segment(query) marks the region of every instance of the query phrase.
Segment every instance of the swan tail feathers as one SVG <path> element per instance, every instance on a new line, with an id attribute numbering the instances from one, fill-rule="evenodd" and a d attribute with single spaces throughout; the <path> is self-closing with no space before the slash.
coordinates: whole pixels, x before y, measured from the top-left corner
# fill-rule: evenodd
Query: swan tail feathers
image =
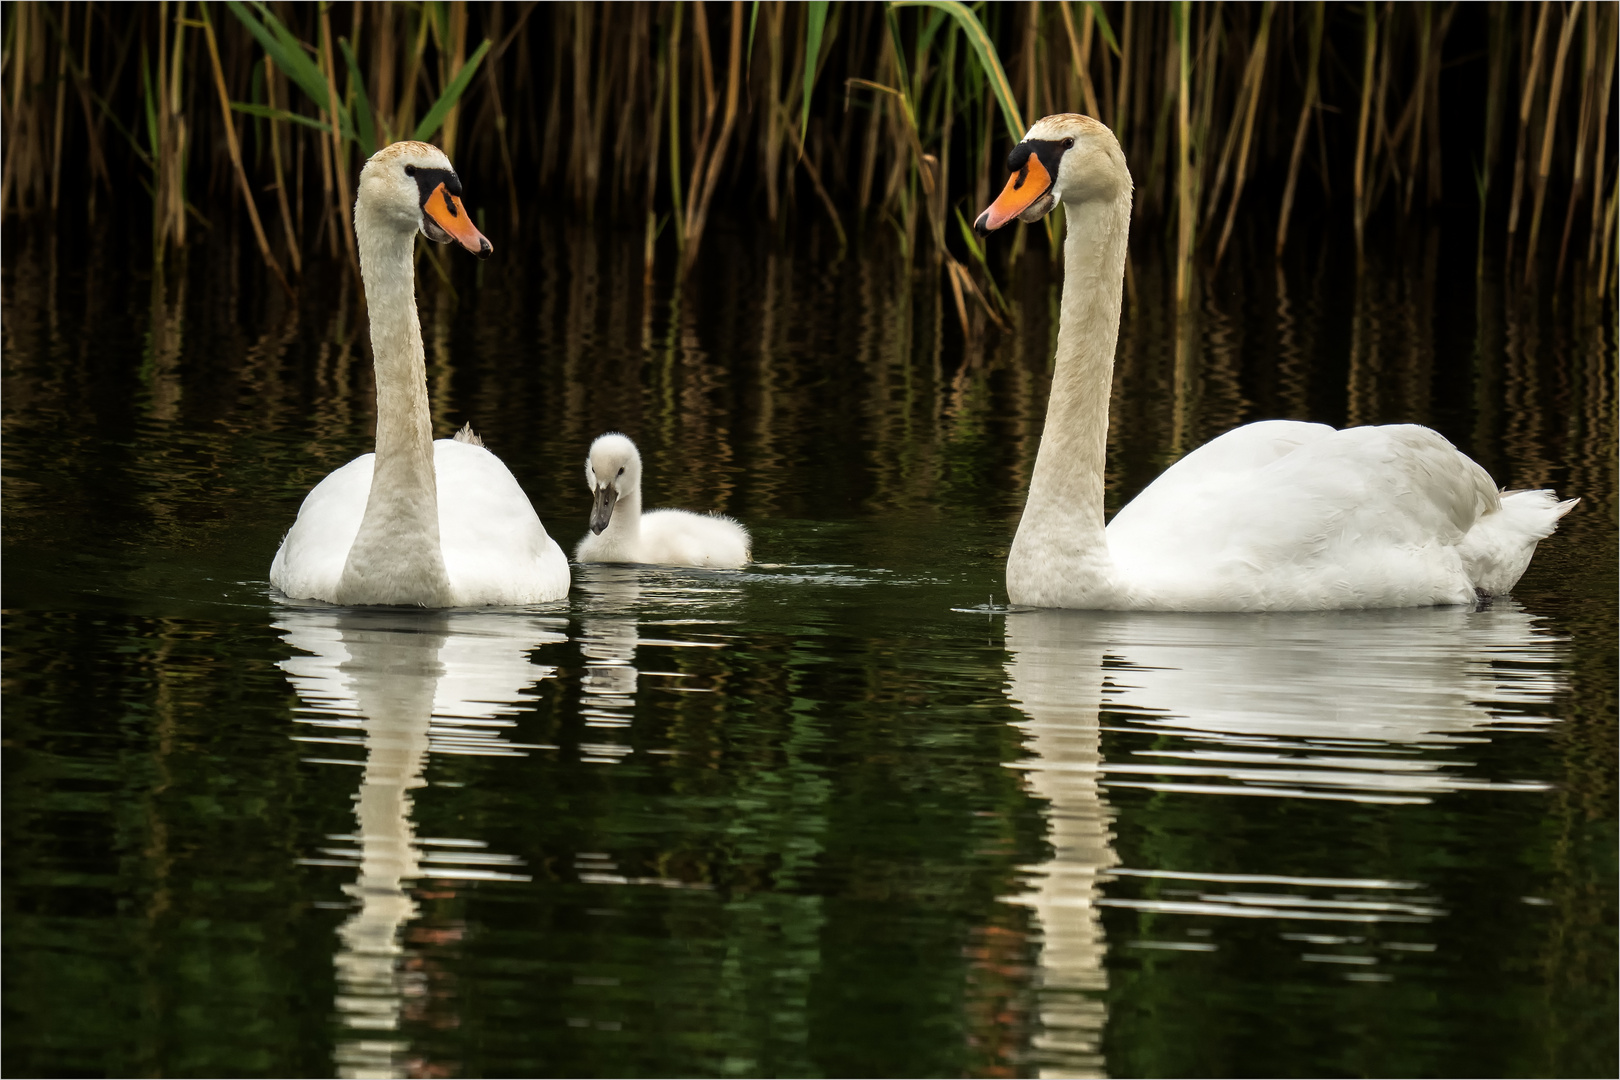
<path id="1" fill-rule="evenodd" d="M 1554 533 L 1560 519 L 1572 510 L 1580 500 L 1575 498 L 1560 501 L 1551 489 L 1505 491 L 1501 492 L 1499 509 L 1480 517 L 1463 539 L 1460 550 L 1465 570 L 1478 593 L 1489 595 L 1501 595 L 1509 592 L 1526 570 L 1539 542 Z"/>
<path id="2" fill-rule="evenodd" d="M 470 420 L 453 435 L 452 440 L 480 447 L 485 447 L 482 438 L 473 431 Z"/>

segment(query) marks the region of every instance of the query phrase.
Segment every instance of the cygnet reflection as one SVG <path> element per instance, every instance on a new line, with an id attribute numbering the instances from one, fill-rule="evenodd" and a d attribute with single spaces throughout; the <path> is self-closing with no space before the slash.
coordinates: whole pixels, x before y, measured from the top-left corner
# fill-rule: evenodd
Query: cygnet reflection
<path id="1" fill-rule="evenodd" d="M 635 751 L 628 738 L 634 723 L 638 692 L 645 690 L 644 681 L 652 677 L 654 690 L 715 692 L 694 684 L 693 672 L 653 659 L 654 667 L 672 667 L 676 670 L 651 670 L 637 663 L 638 652 L 650 647 L 658 650 L 717 649 L 723 646 L 715 627 L 725 621 L 714 616 L 742 599 L 741 574 L 734 571 L 707 571 L 653 566 L 585 563 L 575 567 L 575 598 L 579 621 L 578 641 L 584 663 L 580 709 L 586 734 L 580 745 L 580 760 L 589 764 L 619 764 Z M 647 637 L 644 631 L 651 626 L 654 635 L 670 633 L 670 628 L 704 625 L 702 633 Z M 669 752 L 652 747 L 652 754 Z"/>
<path id="2" fill-rule="evenodd" d="M 362 745 L 366 753 L 355 799 L 357 829 L 353 835 L 329 837 L 356 846 L 324 849 L 327 857 L 306 863 L 356 866 L 356 879 L 342 888 L 358 905 L 339 929 L 336 1006 L 340 1022 L 352 1033 L 335 1047 L 340 1077 L 405 1076 L 409 1044 L 397 1037 L 408 992 L 403 927 L 419 914 L 406 884 L 420 878 L 491 881 L 528 879 L 510 871 L 519 860 L 486 851 L 482 841 L 453 838 L 416 838 L 410 791 L 422 787 L 430 753 L 516 756 L 533 747 L 505 739 L 512 715 L 533 702 L 532 687 L 555 672 L 528 659 L 535 646 L 566 640 L 547 620 L 522 615 L 426 613 L 393 609 L 296 609 L 283 612 L 274 624 L 288 644 L 307 653 L 280 663 L 303 703 L 298 721 L 328 733 L 294 736 L 310 744 Z M 352 758 L 309 758 L 349 766 L 361 763 Z"/>
<path id="3" fill-rule="evenodd" d="M 581 760 L 592 763 L 616 764 L 633 751 L 631 746 L 616 739 L 618 731 L 632 727 L 639 679 L 635 661 L 639 637 L 635 607 L 641 596 L 640 570 L 631 566 L 599 565 L 581 569 L 578 582 L 588 614 L 582 616 L 579 643 L 587 665 L 581 681 L 582 695 L 581 710 L 589 738 L 581 743 Z"/>

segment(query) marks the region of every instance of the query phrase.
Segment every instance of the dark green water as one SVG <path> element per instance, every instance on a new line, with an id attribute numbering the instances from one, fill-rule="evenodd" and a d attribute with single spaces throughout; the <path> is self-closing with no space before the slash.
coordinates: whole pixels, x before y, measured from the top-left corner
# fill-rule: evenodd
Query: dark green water
<path id="1" fill-rule="evenodd" d="M 990 615 L 969 610 L 995 597 L 1042 421 L 1056 302 L 1052 277 L 1031 258 L 1013 284 L 1021 331 L 965 347 L 929 282 L 910 282 L 891 256 L 787 257 L 716 234 L 694 285 L 642 284 L 639 236 L 550 227 L 483 264 L 449 262 L 451 291 L 423 263 L 422 308 L 438 434 L 471 420 L 524 484 L 551 533 L 571 549 L 589 515 L 580 462 L 592 436 L 620 428 L 644 448 L 650 503 L 726 510 L 754 530 L 757 565 L 739 573 L 581 567 L 569 601 L 536 610 L 433 613 L 291 605 L 270 595 L 267 565 L 306 490 L 369 444 L 372 385 L 352 295 L 317 268 L 294 306 L 268 290 L 248 255 L 201 249 L 160 283 L 116 236 L 66 240 L 12 226 L 4 246 L 5 1072 L 11 1075 L 1613 1075 L 1615 1036 L 1615 349 L 1612 312 L 1475 285 L 1471 250 L 1451 266 L 1432 233 L 1376 255 L 1360 278 L 1342 250 L 1227 262 L 1179 319 L 1149 250 L 1135 257 L 1113 404 L 1110 504 L 1117 507 L 1179 455 L 1240 421 L 1430 422 L 1511 486 L 1551 485 L 1585 500 L 1541 551 L 1515 597 L 1485 609 L 1274 616 Z"/>

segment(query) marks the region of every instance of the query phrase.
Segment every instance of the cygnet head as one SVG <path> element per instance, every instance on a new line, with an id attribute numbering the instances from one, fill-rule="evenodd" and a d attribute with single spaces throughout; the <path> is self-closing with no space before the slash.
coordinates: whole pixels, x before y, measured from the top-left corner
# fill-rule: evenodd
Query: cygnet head
<path id="1" fill-rule="evenodd" d="M 975 223 L 975 229 L 983 236 L 1016 218 L 1029 223 L 1040 219 L 1060 201 L 1071 204 L 1129 199 L 1133 184 L 1121 149 L 1112 131 L 1097 120 L 1078 114 L 1067 113 L 1048 116 L 1035 123 L 1009 154 L 1007 166 L 1011 176 L 1002 193 Z"/>
<path id="2" fill-rule="evenodd" d="M 590 447 L 585 464 L 585 477 L 594 499 L 589 528 L 598 536 L 607 528 L 620 495 L 640 491 L 641 459 L 635 444 L 621 433 L 608 433 L 597 438 Z"/>
<path id="3" fill-rule="evenodd" d="M 476 227 L 461 201 L 462 186 L 447 157 L 439 148 L 424 142 L 401 141 L 381 149 L 368 160 L 361 173 L 354 212 L 358 228 L 390 228 L 406 233 L 420 232 L 430 240 L 443 244 L 454 240 L 482 259 L 494 251 L 490 243 Z"/>

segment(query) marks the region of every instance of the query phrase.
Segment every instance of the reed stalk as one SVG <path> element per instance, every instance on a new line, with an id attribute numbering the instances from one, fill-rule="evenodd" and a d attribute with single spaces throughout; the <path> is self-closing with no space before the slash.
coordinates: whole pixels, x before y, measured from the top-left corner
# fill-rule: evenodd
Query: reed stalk
<path id="1" fill-rule="evenodd" d="M 1324 6 L 1321 0 L 1317 0 L 1310 7 L 1309 55 L 1304 98 L 1296 127 L 1291 157 L 1279 215 L 1274 254 L 1280 257 L 1287 242 L 1289 220 L 1292 209 L 1308 125 L 1316 106 L 1319 89 L 1319 69 L 1322 39 L 1325 21 Z"/>
<path id="2" fill-rule="evenodd" d="M 1476 276 L 1483 276 L 1485 265 L 1485 242 L 1487 214 L 1490 206 L 1491 181 L 1495 173 L 1501 132 L 1501 117 L 1506 85 L 1506 76 L 1510 51 L 1506 4 L 1499 0 L 1493 4 L 1489 20 L 1487 47 L 1489 70 L 1485 110 L 1483 166 L 1476 165 L 1476 187 L 1479 205 L 1479 216 L 1476 237 Z"/>
<path id="3" fill-rule="evenodd" d="M 1186 305 L 1189 295 L 1196 209 L 1191 172 L 1190 95 L 1190 77 L 1191 59 L 1189 54 L 1190 12 L 1187 0 L 1177 0 L 1172 10 L 1175 27 L 1177 59 L 1177 141 L 1178 235 L 1176 269 L 1176 297 L 1178 305 Z"/>
<path id="4" fill-rule="evenodd" d="M 349 225 L 352 200 L 350 196 L 348 150 L 341 131 L 340 102 L 336 87 L 336 75 L 332 44 L 333 38 L 329 8 L 323 7 L 320 12 L 320 58 L 326 83 L 331 146 L 330 168 L 335 193 L 330 220 L 334 229 L 341 234 L 352 271 L 359 274 L 357 243 L 353 228 Z"/>
<path id="5" fill-rule="evenodd" d="M 1611 244 L 1615 236 L 1617 207 L 1620 206 L 1620 175 L 1617 175 L 1613 190 L 1607 202 L 1602 231 L 1601 253 L 1597 263 L 1598 272 L 1597 295 L 1601 297 L 1606 296 L 1613 283 L 1609 277 L 1613 264 L 1611 260 Z"/>
<path id="6" fill-rule="evenodd" d="M 451 85 L 461 73 L 467 62 L 466 56 L 468 7 L 466 0 L 452 0 L 448 5 L 448 16 L 444 37 L 448 39 L 440 42 L 440 87 Z M 439 143 L 446 154 L 454 159 L 461 111 L 458 100 L 446 111 Z M 589 65 L 580 65 L 588 71 Z"/>
<path id="7" fill-rule="evenodd" d="M 1260 100 L 1268 48 L 1270 27 L 1276 3 L 1269 1 L 1263 5 L 1260 23 L 1245 69 L 1236 107 L 1243 121 L 1229 130 L 1211 190 L 1208 215 L 1213 218 L 1223 186 L 1233 149 L 1236 142 L 1236 168 L 1231 196 L 1215 254 L 1215 260 L 1218 264 L 1226 249 L 1235 222 L 1236 212 L 1246 181 L 1255 121 Z M 1358 160 L 1358 203 L 1359 207 L 1360 164 Z M 1360 143 L 1358 139 L 1358 158 L 1360 154 Z M 1358 216 L 1358 239 L 1360 220 Z"/>
<path id="8" fill-rule="evenodd" d="M 1562 286 L 1563 273 L 1577 207 L 1583 193 L 1589 127 L 1593 118 L 1594 79 L 1596 74 L 1597 39 L 1594 30 L 1592 9 L 1588 7 L 1582 72 L 1580 110 L 1577 124 L 1573 173 L 1564 226 L 1561 237 L 1555 273 L 1555 290 Z"/>
<path id="9" fill-rule="evenodd" d="M 798 141 L 798 135 L 789 125 L 787 130 L 796 140 L 796 146 L 799 161 L 805 168 L 808 176 L 832 224 L 841 250 L 848 247 L 848 239 L 839 216 L 836 204 L 826 190 L 813 161 L 804 153 L 802 141 Z M 784 107 L 780 112 L 784 122 L 791 120 Z"/>
<path id="10" fill-rule="evenodd" d="M 1441 198 L 1442 168 L 1473 167 L 1485 244 L 1505 241 L 1516 274 L 1531 270 L 1547 214 L 1562 217 L 1554 282 L 1572 265 L 1600 265 L 1618 148 L 1608 129 L 1617 76 L 1615 4 L 1552 0 L 1529 5 L 1252 3 L 1146 5 L 1055 0 L 971 7 L 957 0 L 830 3 L 557 4 L 504 7 L 461 0 L 324 6 L 172 0 L 141 6 L 19 0 L 2 8 L 0 216 L 10 219 L 112 200 L 150 226 L 155 258 L 184 249 L 214 214 L 246 213 L 267 266 L 298 276 L 311 256 L 355 261 L 348 218 L 358 164 L 377 146 L 401 137 L 431 138 L 452 154 L 497 231 L 508 233 L 542 206 L 630 221 L 643 231 L 647 273 L 672 249 L 677 274 L 696 273 L 717 218 L 760 216 L 781 240 L 800 222 L 828 218 L 844 245 L 895 237 L 907 261 L 939 282 L 969 326 L 1009 313 L 993 280 L 1020 257 L 1027 229 L 982 261 L 947 222 L 976 213 L 1000 184 L 1003 155 L 1037 114 L 1082 109 L 1114 128 L 1136 177 L 1137 241 L 1173 247 L 1183 299 L 1196 261 L 1223 258 L 1240 237 L 1239 210 L 1273 230 L 1272 253 L 1329 223 L 1334 186 L 1349 195 L 1343 218 L 1360 248 L 1379 217 L 1412 220 Z M 261 218 L 255 194 L 274 191 L 280 227 Z M 233 120 L 242 111 L 254 117 L 255 139 L 243 146 Z M 1476 147 L 1441 141 L 1441 131 L 1478 131 Z M 1613 273 L 1587 270 L 1576 280 L 1613 289 Z M 1459 39 L 1489 41 L 1483 54 L 1464 54 Z M 1483 94 L 1452 91 L 1463 72 Z M 1057 215 L 1044 231 L 1056 251 Z"/>
<path id="11" fill-rule="evenodd" d="M 1526 37 L 1526 51 L 1521 53 L 1522 86 L 1518 116 L 1517 146 L 1513 185 L 1507 226 L 1508 242 L 1508 262 L 1512 261 L 1514 243 L 1517 233 L 1524 183 L 1532 107 L 1540 85 L 1540 73 L 1543 59 L 1547 25 L 1552 6 L 1552 0 L 1541 0 L 1533 43 Z"/>
<path id="12" fill-rule="evenodd" d="M 10 91 L 6 98 L 6 152 L 0 165 L 0 206 L 11 207 L 14 184 L 19 174 L 17 164 L 22 151 L 25 126 L 32 113 L 31 109 L 25 108 L 23 97 L 24 67 L 29 54 L 24 40 L 33 11 L 25 5 L 18 5 L 13 11 L 5 39 L 5 54 L 2 65 L 10 67 L 12 77 Z"/>
<path id="13" fill-rule="evenodd" d="M 1353 221 L 1358 259 L 1364 255 L 1364 237 L 1368 206 L 1367 176 L 1369 125 L 1373 96 L 1374 76 L 1378 37 L 1376 5 L 1372 0 L 1365 0 L 1363 13 L 1364 17 L 1362 92 L 1358 117 L 1356 152 L 1353 176 L 1354 217 Z"/>
<path id="14" fill-rule="evenodd" d="M 1093 33 L 1095 22 L 1093 10 L 1089 5 L 1085 7 L 1081 33 L 1077 39 L 1069 0 L 1058 0 L 1059 6 L 1071 52 L 1072 69 L 1079 81 L 1079 96 L 1084 105 L 1087 114 L 1096 117 L 1100 111 L 1088 66 L 1084 58 L 1091 54 Z"/>
<path id="15" fill-rule="evenodd" d="M 1419 30 L 1418 41 L 1419 67 L 1408 109 L 1397 127 L 1398 132 L 1406 129 L 1409 116 L 1412 135 L 1402 197 L 1402 216 L 1409 216 L 1419 168 L 1419 158 L 1429 99 L 1429 81 L 1431 66 L 1434 61 L 1432 44 L 1434 39 L 1433 4 L 1427 0 L 1419 0 Z"/>
<path id="16" fill-rule="evenodd" d="M 289 297 L 293 297 L 293 291 L 272 253 L 259 216 L 252 188 L 245 173 L 230 105 L 230 100 L 219 56 L 217 41 L 207 11 L 203 7 L 202 18 L 194 25 L 203 31 L 207 44 L 227 142 L 227 148 L 262 258 Z"/>
<path id="17" fill-rule="evenodd" d="M 711 148 L 707 130 L 693 164 L 686 227 L 687 245 L 682 258 L 681 271 L 683 275 L 689 272 L 695 259 L 707 221 L 708 214 L 737 117 L 740 91 L 743 25 L 741 0 L 732 0 L 724 117 L 719 134 Z M 711 101 L 705 127 L 712 125 L 715 104 Z M 811 37 L 811 48 L 819 48 L 820 36 L 819 31 Z"/>
<path id="18" fill-rule="evenodd" d="M 1527 286 L 1532 278 L 1538 238 L 1554 144 L 1554 129 L 1559 116 L 1557 110 L 1564 83 L 1564 68 L 1569 48 L 1584 0 L 1573 0 L 1565 16 L 1561 31 L 1548 92 L 1548 103 L 1545 111 L 1546 119 L 1540 143 L 1540 158 L 1536 176 L 1534 203 L 1526 249 L 1526 261 L 1524 282 Z"/>
<path id="19" fill-rule="evenodd" d="M 269 122 L 269 135 L 274 173 L 274 182 L 290 263 L 295 275 L 302 273 L 302 255 L 287 194 L 281 147 L 284 122 L 271 118 Z M 276 110 L 277 93 L 281 76 L 275 65 L 273 58 L 266 56 L 264 60 L 266 93 L 268 105 L 272 111 Z"/>
<path id="20" fill-rule="evenodd" d="M 56 97 L 54 111 L 52 166 L 50 176 L 50 210 L 53 217 L 58 211 L 65 113 L 64 107 L 67 81 L 61 74 L 67 67 L 68 34 L 71 27 L 71 8 L 63 7 L 63 23 L 58 35 L 58 76 L 56 84 Z"/>
<path id="21" fill-rule="evenodd" d="M 1599 8 L 1600 13 L 1608 16 L 1606 27 L 1600 20 L 1594 19 L 1593 33 L 1601 36 L 1605 43 L 1605 57 L 1602 76 L 1591 90 L 1600 104 L 1596 126 L 1597 145 L 1593 158 L 1593 193 L 1591 201 L 1591 230 L 1586 259 L 1589 264 L 1595 261 L 1600 232 L 1599 224 L 1603 200 L 1602 196 L 1604 173 L 1607 161 L 1606 151 L 1609 109 L 1612 94 L 1610 89 L 1614 84 L 1617 49 L 1617 42 L 1620 38 L 1620 8 L 1611 3 Z"/>

